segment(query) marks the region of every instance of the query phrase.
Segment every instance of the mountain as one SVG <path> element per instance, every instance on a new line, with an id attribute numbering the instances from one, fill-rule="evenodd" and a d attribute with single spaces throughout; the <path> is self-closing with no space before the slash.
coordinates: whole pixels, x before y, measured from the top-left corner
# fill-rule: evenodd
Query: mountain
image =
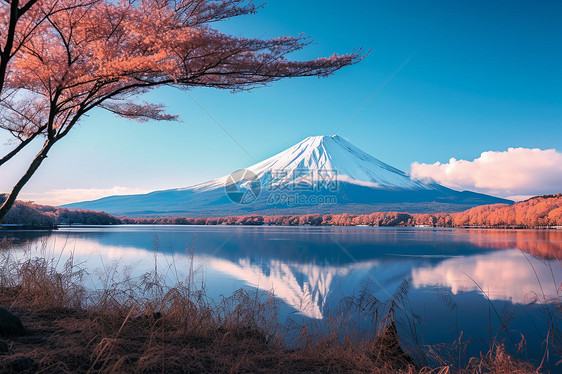
<path id="1" fill-rule="evenodd" d="M 135 216 L 219 216 L 253 214 L 365 213 L 377 211 L 439 212 L 461 211 L 478 205 L 498 203 L 513 203 L 508 200 L 466 191 L 459 192 L 434 183 L 428 183 L 412 179 L 405 173 L 369 155 L 339 136 L 316 136 L 307 138 L 286 150 L 261 162 L 223 177 L 190 187 L 151 192 L 147 194 L 106 197 L 98 200 L 68 204 L 64 207 L 106 211 L 112 214 Z"/>

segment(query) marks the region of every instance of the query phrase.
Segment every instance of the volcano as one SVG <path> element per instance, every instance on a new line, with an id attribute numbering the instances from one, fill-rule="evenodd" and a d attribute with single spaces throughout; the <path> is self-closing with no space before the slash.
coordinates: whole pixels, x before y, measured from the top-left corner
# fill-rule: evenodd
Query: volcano
<path id="1" fill-rule="evenodd" d="M 380 211 L 401 211 L 413 213 L 425 213 L 461 211 L 479 205 L 499 203 L 512 203 L 511 201 L 468 191 L 456 191 L 434 183 L 412 179 L 408 174 L 381 161 L 356 147 L 342 137 L 334 135 L 309 137 L 284 151 L 256 164 L 223 177 L 190 187 L 158 191 L 145 194 L 106 197 L 97 200 L 67 204 L 67 208 L 79 209 L 102 210 L 115 215 L 140 216 L 194 216 L 207 217 L 252 214 L 272 215 L 277 214 L 316 214 L 341 213 L 364 214 Z"/>

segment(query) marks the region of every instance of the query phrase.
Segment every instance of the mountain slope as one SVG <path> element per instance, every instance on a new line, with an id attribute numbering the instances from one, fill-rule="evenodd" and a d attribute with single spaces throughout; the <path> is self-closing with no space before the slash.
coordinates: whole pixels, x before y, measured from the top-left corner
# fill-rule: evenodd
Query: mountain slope
<path id="1" fill-rule="evenodd" d="M 403 172 L 375 158 L 356 147 L 341 137 L 337 136 L 316 136 L 307 138 L 286 150 L 246 169 L 257 175 L 263 187 L 279 185 L 323 177 L 337 177 L 338 181 L 356 184 L 381 189 L 430 189 L 431 187 L 419 181 L 412 180 Z M 185 189 L 203 191 L 224 187 L 228 176 L 214 180 Z"/>
<path id="2" fill-rule="evenodd" d="M 339 136 L 317 136 L 308 138 L 280 153 L 239 172 L 190 187 L 160 191 L 140 195 L 112 196 L 93 201 L 69 204 L 64 207 L 101 210 L 114 214 L 131 215 L 219 216 L 256 213 L 266 214 L 351 213 L 369 213 L 374 211 L 445 212 L 460 211 L 479 205 L 497 203 L 511 203 L 510 201 L 472 192 L 458 192 L 434 183 L 426 183 L 412 179 L 405 173 L 369 155 Z"/>

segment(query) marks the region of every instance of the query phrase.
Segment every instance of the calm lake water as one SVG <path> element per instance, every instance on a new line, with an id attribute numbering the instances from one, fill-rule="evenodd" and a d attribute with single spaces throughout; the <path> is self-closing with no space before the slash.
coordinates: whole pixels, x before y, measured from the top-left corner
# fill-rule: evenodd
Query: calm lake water
<path id="1" fill-rule="evenodd" d="M 397 314 L 399 332 L 405 345 L 413 346 L 416 339 L 422 344 L 451 344 L 461 335 L 468 356 L 487 351 L 491 341 L 503 341 L 516 354 L 515 345 L 525 336 L 526 346 L 519 356 L 538 363 L 549 349 L 547 369 L 562 371 L 562 365 L 554 366 L 560 357 L 553 347 L 545 344 L 550 320 L 556 329 L 562 329 L 560 314 L 560 296 L 562 284 L 562 231 L 506 230 L 471 230 L 416 228 L 327 227 L 157 226 L 113 226 L 109 227 L 73 227 L 51 232 L 14 232 L 1 234 L 13 239 L 12 256 L 45 256 L 58 257 L 62 252 L 61 263 L 71 253 L 88 270 L 87 283 L 94 287 L 100 287 L 104 273 L 127 267 L 135 277 L 154 269 L 155 264 L 170 283 L 182 280 L 189 270 L 191 248 L 197 277 L 205 283 L 207 294 L 213 298 L 231 294 L 239 288 L 272 290 L 279 301 L 279 319 L 283 322 L 289 320 L 315 320 L 320 324 L 343 307 L 342 300 L 351 296 L 358 297 L 367 293 L 384 302 L 394 297 L 401 286 L 409 285 L 408 291 L 400 301 L 401 309 Z M 357 324 L 369 329 L 368 322 L 360 319 Z"/>

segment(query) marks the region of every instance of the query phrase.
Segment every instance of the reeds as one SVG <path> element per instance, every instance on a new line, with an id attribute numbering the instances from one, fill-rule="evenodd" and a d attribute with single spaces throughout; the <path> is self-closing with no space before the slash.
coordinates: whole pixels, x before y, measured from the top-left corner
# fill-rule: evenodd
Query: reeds
<path id="1" fill-rule="evenodd" d="M 402 304 L 395 301 L 405 297 L 408 285 L 403 285 L 390 303 L 383 303 L 366 290 L 344 301 L 341 308 L 320 324 L 311 320 L 302 323 L 292 322 L 283 325 L 278 322 L 278 310 L 273 293 L 241 289 L 219 300 L 211 300 L 207 295 L 204 283 L 197 283 L 192 265 L 185 278 L 169 285 L 155 262 L 155 269 L 135 279 L 124 269 L 117 270 L 117 264 L 109 265 L 99 276 L 102 288 L 89 289 L 84 285 L 85 271 L 72 255 L 60 266 L 60 259 L 40 257 L 17 260 L 7 252 L 2 252 L 0 262 L 0 303 L 20 316 L 29 333 L 25 337 L 11 338 L 7 354 L 0 356 L 0 372 L 15 371 L 14 362 L 23 358 L 33 360 L 29 371 L 48 373 L 190 373 L 239 372 L 286 373 L 313 372 L 336 373 L 352 372 L 363 373 L 444 373 L 455 372 L 480 373 L 489 371 L 501 373 L 527 373 L 535 370 L 532 366 L 509 355 L 501 345 L 495 344 L 486 355 L 469 360 L 467 368 L 454 368 L 444 359 L 434 368 L 415 362 L 401 347 L 395 324 L 395 310 Z M 353 323 L 352 313 L 370 321 L 371 329 L 361 329 Z"/>

